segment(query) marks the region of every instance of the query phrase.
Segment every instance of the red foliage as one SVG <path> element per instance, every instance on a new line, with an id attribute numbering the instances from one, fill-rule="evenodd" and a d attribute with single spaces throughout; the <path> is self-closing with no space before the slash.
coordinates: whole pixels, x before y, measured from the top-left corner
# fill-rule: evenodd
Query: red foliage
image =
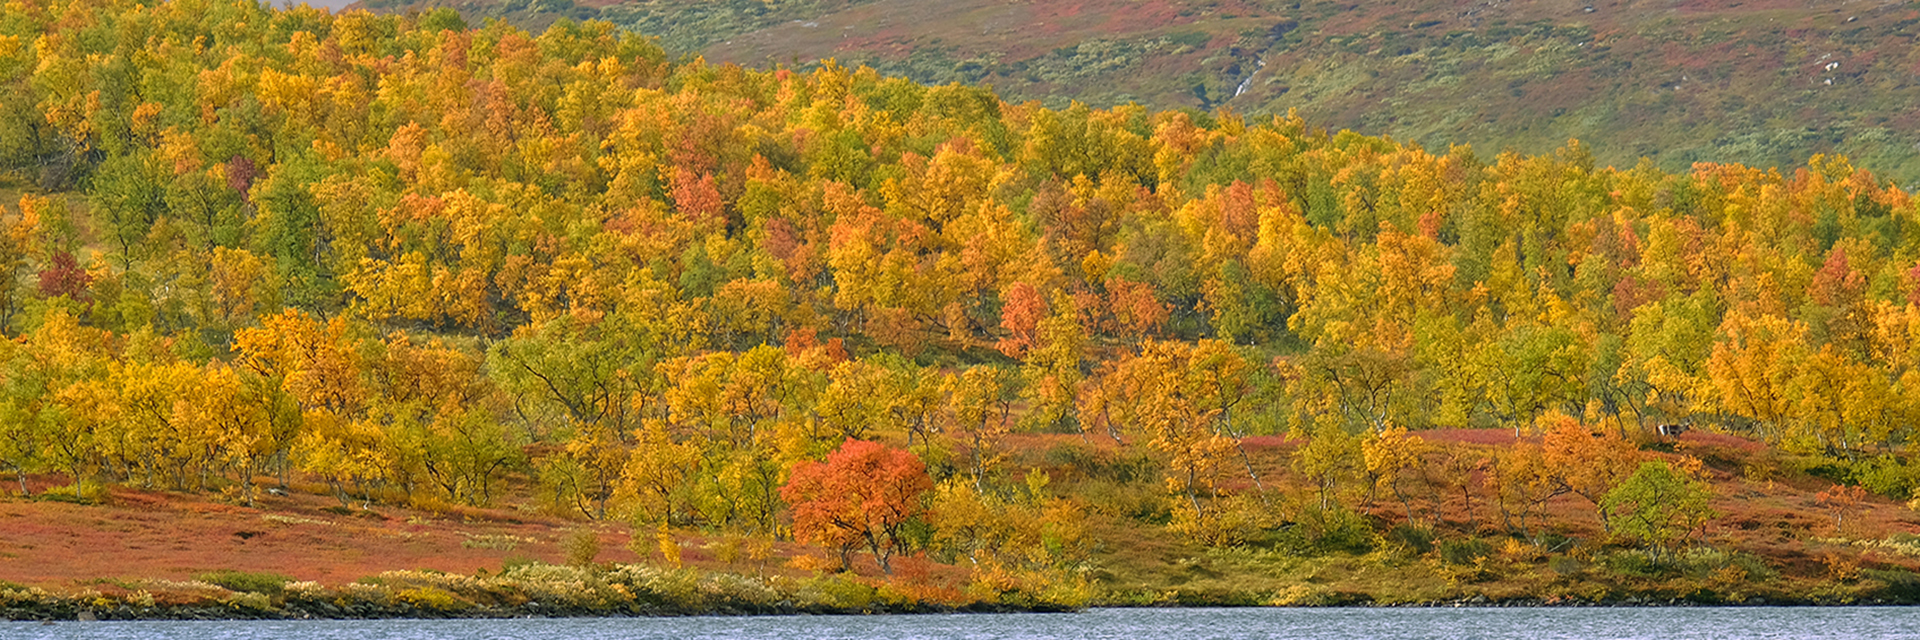
<path id="1" fill-rule="evenodd" d="M 1437 210 L 1432 210 L 1422 215 L 1419 219 L 1418 223 L 1421 235 L 1431 239 L 1439 239 L 1439 232 L 1444 221 L 1442 212 Z"/>
<path id="2" fill-rule="evenodd" d="M 1646 303 L 1663 299 L 1666 293 L 1658 281 L 1645 280 L 1634 274 L 1627 274 L 1618 281 L 1613 290 L 1612 299 L 1616 314 L 1623 318 L 1631 319 L 1633 310 Z"/>
<path id="3" fill-rule="evenodd" d="M 247 201 L 251 185 L 258 173 L 255 163 L 249 158 L 236 155 L 228 163 L 226 167 L 226 183 L 229 188 L 239 193 L 243 202 Z"/>
<path id="4" fill-rule="evenodd" d="M 1029 284 L 1018 281 L 1005 292 L 1002 310 L 1002 327 L 1009 335 L 998 343 L 998 348 L 1010 357 L 1018 358 L 1034 343 L 1039 322 L 1046 314 L 1046 303 L 1037 289 Z"/>
<path id="5" fill-rule="evenodd" d="M 777 259 L 784 261 L 789 259 L 797 249 L 801 241 L 799 231 L 789 222 L 781 218 L 772 218 L 766 221 L 765 231 L 767 236 L 764 246 L 768 253 Z"/>
<path id="6" fill-rule="evenodd" d="M 799 327 L 789 331 L 783 341 L 784 349 L 789 358 L 797 358 L 813 349 L 819 348 L 819 343 L 817 337 L 817 331 L 811 327 Z"/>
<path id="7" fill-rule="evenodd" d="M 1236 180 L 1224 190 L 1219 201 L 1220 213 L 1220 225 L 1227 231 L 1245 243 L 1251 243 L 1257 235 L 1259 216 L 1252 186 L 1242 181 Z"/>
<path id="8" fill-rule="evenodd" d="M 65 296 L 76 301 L 84 301 L 87 297 L 87 290 L 93 278 L 83 267 L 79 266 L 74 256 L 70 252 L 61 251 L 52 256 L 52 264 L 38 274 L 38 292 L 43 297 Z"/>
<path id="9" fill-rule="evenodd" d="M 766 238 L 764 246 L 768 253 L 778 260 L 785 266 L 788 277 L 795 283 L 804 283 L 810 281 L 817 275 L 818 267 L 814 263 L 814 246 L 806 241 L 806 232 L 784 218 L 772 218 L 767 221 L 765 227 Z"/>
<path id="10" fill-rule="evenodd" d="M 1856 299 L 1865 291 L 1865 277 L 1851 267 L 1844 248 L 1835 246 L 1829 254 L 1820 270 L 1816 273 L 1810 288 L 1812 297 L 1821 305 L 1840 305 Z"/>
<path id="11" fill-rule="evenodd" d="M 838 549 L 843 566 L 847 566 L 852 550 L 866 545 L 884 572 L 892 573 L 888 558 L 901 547 L 902 526 L 924 510 L 922 496 L 934 487 L 923 463 L 912 453 L 873 442 L 849 439 L 823 462 L 806 462 L 794 469 L 790 481 L 780 489 L 782 497 L 792 505 L 795 537 Z"/>
<path id="12" fill-rule="evenodd" d="M 800 327 L 789 331 L 783 341 L 784 350 L 788 357 L 797 359 L 809 354 L 817 353 L 824 357 L 815 366 L 827 367 L 848 360 L 850 356 L 846 351 L 843 338 L 831 338 L 823 345 L 818 339 L 817 330 L 811 327 Z"/>
<path id="13" fill-rule="evenodd" d="M 1157 298 L 1155 288 L 1151 284 L 1116 278 L 1107 282 L 1110 309 L 1123 331 L 1135 337 L 1145 337 L 1157 332 L 1169 318 L 1169 309 Z"/>
<path id="14" fill-rule="evenodd" d="M 672 197 L 678 210 L 687 218 L 696 223 L 703 223 L 723 218 L 723 201 L 711 174 L 698 175 L 684 168 L 676 168 L 671 180 Z"/>
<path id="15" fill-rule="evenodd" d="M 1848 516 L 1867 499 L 1868 493 L 1863 487 L 1836 485 L 1817 494 L 1815 498 L 1816 504 L 1826 509 L 1831 517 L 1836 531 L 1843 527 Z"/>
<path id="16" fill-rule="evenodd" d="M 1102 317 L 1107 306 L 1098 293 L 1083 290 L 1071 292 L 1070 297 L 1076 315 L 1084 331 L 1090 335 L 1100 334 L 1106 330 L 1106 324 Z"/>

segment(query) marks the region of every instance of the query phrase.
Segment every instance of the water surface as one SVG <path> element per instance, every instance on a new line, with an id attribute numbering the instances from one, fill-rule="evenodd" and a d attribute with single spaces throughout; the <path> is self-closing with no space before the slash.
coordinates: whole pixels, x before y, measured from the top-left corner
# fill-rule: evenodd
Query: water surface
<path id="1" fill-rule="evenodd" d="M 1137 639 L 1154 640 L 1266 639 L 1327 640 L 1361 638 L 1390 640 L 1435 639 L 1644 639 L 1648 640 L 1753 638 L 1877 640 L 1920 636 L 1920 608 L 1872 607 L 1795 608 L 1794 607 L 1731 608 L 1191 609 L 1100 609 L 1078 614 L 992 614 L 897 616 L 710 617 L 603 619 L 159 622 L 65 622 L 54 624 L 0 622 L 0 639 L 257 640 L 535 640 L 878 639 L 918 640 Z"/>

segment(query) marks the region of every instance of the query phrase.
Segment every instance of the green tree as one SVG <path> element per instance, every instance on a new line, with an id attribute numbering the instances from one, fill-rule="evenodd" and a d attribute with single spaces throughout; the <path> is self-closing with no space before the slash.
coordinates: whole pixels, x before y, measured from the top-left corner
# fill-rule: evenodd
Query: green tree
<path id="1" fill-rule="evenodd" d="M 1712 494 L 1711 487 L 1695 477 L 1687 468 L 1664 461 L 1646 461 L 1633 473 L 1607 494 L 1601 506 L 1613 515 L 1618 533 L 1638 539 L 1659 555 L 1666 555 L 1676 546 L 1702 531 L 1703 525 L 1718 515 L 1708 504 Z"/>

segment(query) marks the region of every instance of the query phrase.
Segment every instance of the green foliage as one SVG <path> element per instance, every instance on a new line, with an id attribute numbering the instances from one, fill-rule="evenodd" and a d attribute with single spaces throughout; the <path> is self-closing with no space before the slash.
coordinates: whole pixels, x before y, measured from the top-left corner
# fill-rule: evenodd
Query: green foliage
<path id="1" fill-rule="evenodd" d="M 580 529 L 568 534 L 563 543 L 567 558 L 567 564 L 571 566 L 586 567 L 593 567 L 600 551 L 599 538 L 597 533 L 589 529 Z"/>
<path id="2" fill-rule="evenodd" d="M 1585 569 L 1585 565 L 1578 559 L 1562 555 L 1555 555 L 1548 560 L 1548 568 L 1556 574 L 1563 576 L 1572 576 L 1577 575 Z"/>
<path id="3" fill-rule="evenodd" d="M 1407 524 L 1401 524 L 1393 527 L 1386 536 L 1388 540 L 1405 546 L 1410 553 L 1416 555 L 1423 555 L 1435 551 L 1437 535 L 1433 529 Z"/>
<path id="4" fill-rule="evenodd" d="M 246 572 L 231 570 L 222 570 L 195 575 L 196 580 L 219 586 L 236 592 L 253 593 L 271 596 L 280 596 L 287 584 L 294 581 L 291 577 L 269 572 Z"/>
<path id="5" fill-rule="evenodd" d="M 1663 563 L 1660 555 L 1646 549 L 1634 549 L 1607 554 L 1598 559 L 1598 563 L 1617 575 L 1647 578 L 1655 578 L 1665 576 L 1670 569 L 1670 565 Z"/>
<path id="6" fill-rule="evenodd" d="M 1896 500 L 1907 500 L 1916 497 L 1913 490 L 1920 485 L 1920 468 L 1912 464 L 1910 460 L 1905 461 L 1891 455 L 1883 455 L 1859 460 L 1851 465 L 1850 479 L 1873 493 Z"/>
<path id="7" fill-rule="evenodd" d="M 1310 508 L 1302 509 L 1291 525 L 1281 529 L 1274 538 L 1276 547 L 1298 556 L 1309 556 L 1333 553 L 1362 554 L 1372 550 L 1382 542 L 1382 538 L 1361 515 L 1342 507 L 1324 510 Z"/>
<path id="8" fill-rule="evenodd" d="M 1779 578 L 1779 572 L 1762 559 L 1749 554 L 1704 547 L 1696 547 L 1673 553 L 1666 553 L 1653 549 L 1630 549 L 1613 551 L 1597 555 L 1593 562 L 1617 575 L 1632 577 L 1661 579 L 1680 576 L 1699 581 L 1724 581 L 1726 576 L 1736 576 L 1738 581 L 1756 585 Z"/>
<path id="9" fill-rule="evenodd" d="M 813 578 L 802 585 L 802 592 L 814 600 L 835 607 L 854 610 L 869 610 L 881 601 L 881 594 L 875 587 L 864 583 L 849 574 L 830 574 Z"/>
<path id="10" fill-rule="evenodd" d="M 1706 521 L 1714 517 L 1714 511 L 1707 505 L 1712 489 L 1705 483 L 1665 462 L 1647 461 L 1605 496 L 1603 504 L 1614 517 L 1614 531 L 1639 539 L 1660 554 L 1696 534 Z"/>
<path id="11" fill-rule="evenodd" d="M 1462 565 L 1470 565 L 1491 555 L 1493 550 L 1492 545 L 1487 541 L 1476 538 L 1466 538 L 1462 539 L 1448 538 L 1440 541 L 1437 548 L 1441 559 L 1449 564 Z"/>
<path id="12" fill-rule="evenodd" d="M 456 612 L 469 608 L 470 604 L 464 601 L 454 594 L 442 589 L 431 587 L 418 587 L 399 591 L 393 595 L 396 600 L 412 606 L 431 611 L 446 612 Z"/>
<path id="13" fill-rule="evenodd" d="M 1884 585 L 1882 593 L 1886 596 L 1910 601 L 1920 597 L 1920 575 L 1912 571 L 1903 569 L 1862 569 L 1861 573 L 1862 579 L 1879 582 Z"/>
<path id="14" fill-rule="evenodd" d="M 79 484 L 58 486 L 49 489 L 37 495 L 36 499 L 85 505 L 96 505 L 106 503 L 109 498 L 107 488 L 99 484 L 89 482 Z"/>

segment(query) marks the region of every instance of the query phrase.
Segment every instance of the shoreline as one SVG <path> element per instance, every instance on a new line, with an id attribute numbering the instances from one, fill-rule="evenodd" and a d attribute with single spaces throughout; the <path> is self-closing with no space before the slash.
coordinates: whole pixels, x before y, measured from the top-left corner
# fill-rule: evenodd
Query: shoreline
<path id="1" fill-rule="evenodd" d="M 642 606 L 601 609 L 587 609 L 559 606 L 526 606 L 503 608 L 481 608 L 451 611 L 409 605 L 387 606 L 341 606 L 328 603 L 305 603 L 267 609 L 246 609 L 224 606 L 195 605 L 117 606 L 104 608 L 59 603 L 41 607 L 0 607 L 0 620 L 16 622 L 170 621 L 327 620 L 403 620 L 560 618 L 666 618 L 708 616 L 922 615 L 973 613 L 1062 613 L 1074 611 L 1062 608 L 1025 608 L 996 605 L 947 606 L 943 605 L 884 605 L 860 609 L 791 606 L 749 607 L 726 606 L 705 610 L 680 610 Z"/>
<path id="2" fill-rule="evenodd" d="M 460 610 L 446 610 L 407 604 L 374 605 L 300 601 L 263 609 L 221 605 L 169 605 L 137 606 L 121 603 L 105 607 L 78 602 L 49 602 L 34 606 L 0 606 L 0 620 L 17 622 L 326 620 L 386 620 L 624 618 L 787 616 L 870 616 L 1037 613 L 1081 613 L 1098 609 L 1331 609 L 1530 608 L 1619 608 L 1900 607 L 1920 605 L 1911 599 L 1875 598 L 1847 601 L 1814 598 L 1794 600 L 1753 598 L 1740 602 L 1677 598 L 1630 597 L 1608 600 L 1519 598 L 1498 600 L 1478 596 L 1446 600 L 1381 604 L 1367 600 L 1305 605 L 1277 605 L 1218 603 L 1148 605 L 1101 603 L 1078 608 L 1059 606 L 1017 606 L 994 603 L 977 603 L 959 606 L 939 604 L 880 604 L 861 608 L 791 605 L 748 606 L 729 604 L 700 609 L 639 605 L 620 607 L 592 608 L 534 603 L 511 607 L 479 607 Z"/>

